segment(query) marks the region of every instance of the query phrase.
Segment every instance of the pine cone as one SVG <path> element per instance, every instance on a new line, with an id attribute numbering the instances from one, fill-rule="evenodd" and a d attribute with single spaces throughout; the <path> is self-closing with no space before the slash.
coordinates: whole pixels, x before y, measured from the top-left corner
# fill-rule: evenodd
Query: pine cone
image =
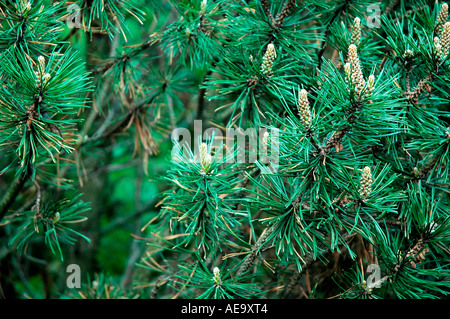
<path id="1" fill-rule="evenodd" d="M 210 154 L 208 152 L 208 147 L 206 143 L 201 143 L 200 148 L 200 161 L 201 169 L 202 173 L 207 174 L 209 170 L 212 160 L 212 158 Z"/>
<path id="2" fill-rule="evenodd" d="M 307 96 L 307 91 L 303 89 L 300 92 L 300 94 L 299 99 L 297 105 L 300 118 L 300 120 L 302 123 L 305 129 L 306 130 L 310 129 L 311 120 L 311 116 L 309 102 Z"/>
<path id="3" fill-rule="evenodd" d="M 360 20 L 357 16 L 357 18 L 355 18 L 353 28 L 352 26 L 351 40 L 351 44 L 353 44 L 357 46 L 360 44 L 361 38 L 361 31 L 360 24 Z"/>
<path id="4" fill-rule="evenodd" d="M 352 82 L 355 86 L 355 91 L 358 96 L 359 96 L 365 85 L 365 82 L 361 68 L 359 58 L 357 53 L 357 49 L 356 45 L 352 44 L 349 46 L 348 55 L 348 59 L 351 65 L 352 77 Z"/>
<path id="5" fill-rule="evenodd" d="M 359 193 L 363 199 L 364 200 L 370 195 L 371 191 L 371 186 L 373 181 L 372 179 L 370 167 L 366 166 L 363 171 L 362 178 L 361 176 L 360 182 L 360 186 Z"/>
<path id="6" fill-rule="evenodd" d="M 448 5 L 445 3 L 443 3 L 437 19 L 435 29 L 435 33 L 439 35 L 442 31 L 443 26 L 447 19 L 448 15 Z"/>
<path id="7" fill-rule="evenodd" d="M 375 77 L 373 74 L 369 76 L 368 81 L 367 95 L 369 97 L 373 94 L 375 81 Z"/>
<path id="8" fill-rule="evenodd" d="M 442 47 L 442 57 L 445 58 L 449 52 L 450 36 L 450 22 L 446 22 L 443 27 L 443 28 L 440 39 L 440 44 Z"/>

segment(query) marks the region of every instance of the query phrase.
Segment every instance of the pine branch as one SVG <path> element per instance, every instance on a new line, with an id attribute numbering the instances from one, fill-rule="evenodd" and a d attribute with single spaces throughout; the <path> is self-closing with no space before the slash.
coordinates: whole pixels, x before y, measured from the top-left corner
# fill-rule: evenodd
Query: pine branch
<path id="1" fill-rule="evenodd" d="M 201 87 L 199 90 L 199 95 L 197 113 L 197 117 L 198 119 L 202 119 L 204 114 L 205 103 L 206 87 Z M 207 78 L 212 74 L 214 66 L 215 66 L 216 62 L 217 61 L 213 61 L 208 71 L 205 75 L 202 82 L 202 85 L 206 82 Z"/>
<path id="2" fill-rule="evenodd" d="M 96 136 L 95 134 L 88 138 L 80 140 L 77 145 L 78 149 L 84 145 L 100 140 L 104 140 L 112 136 L 117 133 L 119 133 L 128 126 L 129 122 L 134 114 L 139 111 L 147 105 L 152 103 L 156 98 L 160 94 L 157 91 L 156 93 L 147 100 L 147 99 L 137 104 L 127 112 L 124 118 L 120 122 L 115 125 L 111 125 L 111 128 L 102 134 Z"/>
<path id="3" fill-rule="evenodd" d="M 390 1 L 389 5 L 387 6 L 385 10 L 385 14 L 388 15 L 397 7 L 400 1 L 398 0 L 393 0 L 395 1 Z"/>
<path id="4" fill-rule="evenodd" d="M 286 298 L 290 296 L 297 285 L 303 274 L 316 260 L 313 254 L 309 254 L 309 255 L 304 258 L 303 257 L 302 270 L 298 271 L 292 276 L 287 284 L 281 294 L 283 298 Z"/>
<path id="5" fill-rule="evenodd" d="M 330 138 L 328 139 L 326 143 L 322 148 L 324 154 L 328 154 L 331 150 L 333 148 L 337 149 L 336 150 L 336 151 L 340 151 L 342 147 L 341 145 L 342 141 L 345 136 L 351 129 L 352 128 L 348 125 L 344 125 L 340 130 L 334 132 Z M 348 118 L 346 123 L 351 124 L 355 121 L 356 117 L 355 113 L 361 106 L 362 105 L 358 102 L 354 102 L 352 105 L 351 109 L 349 111 L 350 116 Z"/>
<path id="6" fill-rule="evenodd" d="M 128 289 L 132 281 L 133 274 L 135 273 L 135 265 L 140 257 L 142 249 L 141 245 L 139 244 L 137 240 L 133 240 L 130 246 L 130 250 L 126 266 L 121 283 L 124 289 Z M 142 181 L 143 173 L 142 164 L 137 166 L 138 170 L 137 172 L 137 176 L 135 180 L 135 209 L 141 214 L 137 214 L 134 219 L 134 234 L 141 235 L 141 219 L 142 213 L 141 206 L 141 199 Z"/>
<path id="7" fill-rule="evenodd" d="M 42 197 L 41 187 L 39 183 L 37 181 L 35 177 L 32 181 L 36 188 L 36 198 L 35 203 L 32 207 L 32 211 L 33 209 L 35 212 L 35 216 L 38 217 L 42 217 L 40 210 Z"/>
<path id="8" fill-rule="evenodd" d="M 399 20 L 404 18 L 407 17 L 412 16 L 412 15 L 425 9 L 426 6 L 419 6 L 412 9 L 405 11 L 405 13 L 404 14 L 398 13 L 396 16 L 396 18 L 392 20 L 394 24 L 398 23 Z M 385 36 L 384 35 L 383 32 L 381 35 Z"/>
<path id="9" fill-rule="evenodd" d="M 167 282 L 172 276 L 172 275 L 169 276 L 163 275 L 159 277 L 155 283 L 153 288 L 150 293 L 150 299 L 157 299 L 158 295 L 158 288 Z"/>
<path id="10" fill-rule="evenodd" d="M 24 174 L 24 175 L 17 177 L 12 183 L 0 203 L 0 221 L 1 221 L 19 194 L 28 179 L 29 174 Z"/>
<path id="11" fill-rule="evenodd" d="M 288 2 L 283 6 L 282 10 L 278 13 L 274 23 L 275 28 L 279 28 L 283 23 L 285 19 L 289 14 L 293 7 L 296 1 L 297 0 L 288 0 Z"/>
<path id="12" fill-rule="evenodd" d="M 290 279 L 288 283 L 283 291 L 281 295 L 285 298 L 290 296 L 293 290 L 302 276 L 305 271 L 317 261 L 314 255 L 314 253 L 310 253 L 310 254 L 303 258 L 302 267 L 301 271 L 297 271 Z M 319 244 L 318 249 L 318 256 L 322 256 L 330 251 L 330 250 L 327 246 L 323 244 Z M 351 241 L 356 234 L 347 234 L 343 236 L 343 240 L 347 243 Z"/>
<path id="13" fill-rule="evenodd" d="M 447 149 L 443 149 L 439 154 L 434 154 L 434 156 L 432 156 L 431 160 L 429 160 L 419 173 L 419 176 L 423 178 L 428 176 L 433 169 L 440 158 L 441 156 L 445 154 L 446 150 Z"/>
<path id="14" fill-rule="evenodd" d="M 120 57 L 110 60 L 101 66 L 92 70 L 92 74 L 95 75 L 109 72 L 112 68 L 121 62 L 124 62 L 138 55 L 146 50 L 159 40 L 162 34 L 155 34 L 151 36 L 150 35 L 150 39 L 140 44 L 131 46 L 124 46 L 123 49 L 132 48 L 131 52 L 124 54 Z"/>
<path id="15" fill-rule="evenodd" d="M 270 235 L 271 235 L 274 230 L 274 226 L 272 226 L 265 229 L 256 243 L 251 248 L 251 250 L 249 254 L 243 262 L 236 274 L 236 277 L 239 277 L 243 275 L 251 266 L 261 248 L 266 244 L 266 241 Z"/>
<path id="16" fill-rule="evenodd" d="M 406 94 L 407 100 L 415 104 L 418 100 L 418 98 L 421 94 L 426 88 L 429 81 L 430 82 L 434 77 L 434 73 L 431 71 L 426 77 L 419 82 L 412 92 L 407 92 Z"/>
<path id="17" fill-rule="evenodd" d="M 336 10 L 331 20 L 327 26 L 325 31 L 324 40 L 322 44 L 321 49 L 318 51 L 317 60 L 318 58 L 317 74 L 321 68 L 322 64 L 322 58 L 324 54 L 327 47 L 327 40 L 325 40 L 329 37 L 331 30 L 330 28 L 334 22 L 340 15 L 343 8 L 339 8 L 339 10 Z"/>
<path id="18" fill-rule="evenodd" d="M 270 9 L 270 5 L 269 0 L 261 0 L 261 4 L 264 11 L 269 19 L 272 26 L 275 27 L 276 23 L 272 13 Z"/>
<path id="19" fill-rule="evenodd" d="M 322 147 L 318 144 L 314 137 L 314 132 L 311 131 L 313 130 L 309 130 L 306 132 L 306 136 L 309 140 L 316 150 L 318 152 L 319 156 L 323 156 L 324 155 L 324 151 Z"/>
<path id="20" fill-rule="evenodd" d="M 422 238 L 420 238 L 412 248 L 407 251 L 406 257 L 409 261 L 410 265 L 415 268 L 416 268 L 416 262 L 422 262 L 420 261 L 425 259 L 425 254 L 429 251 L 426 247 L 426 241 Z"/>

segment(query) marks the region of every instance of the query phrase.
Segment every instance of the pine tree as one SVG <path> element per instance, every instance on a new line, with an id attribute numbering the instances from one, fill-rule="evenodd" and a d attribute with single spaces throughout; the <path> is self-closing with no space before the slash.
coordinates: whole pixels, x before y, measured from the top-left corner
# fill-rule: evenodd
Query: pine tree
<path id="1" fill-rule="evenodd" d="M 119 0 L 60 2 L 14 0 L 0 0 L 0 135 L 2 195 L 0 201 L 0 233 L 4 241 L 0 264 L 4 272 L 20 269 L 18 262 L 33 268 L 38 260 L 56 260 L 61 270 L 69 263 L 81 263 L 87 275 L 80 290 L 41 283 L 47 297 L 62 293 L 72 298 L 446 298 L 450 291 L 450 212 L 449 208 L 450 120 L 450 26 L 447 3 L 432 1 L 332 1 L 259 0 L 251 1 L 199 0 L 181 1 Z M 0 275 L 5 294 L 40 297 L 26 276 L 18 275 L 9 281 Z M 51 274 L 64 287 L 65 278 L 55 272 Z M 128 233 L 125 241 L 113 231 Z"/>

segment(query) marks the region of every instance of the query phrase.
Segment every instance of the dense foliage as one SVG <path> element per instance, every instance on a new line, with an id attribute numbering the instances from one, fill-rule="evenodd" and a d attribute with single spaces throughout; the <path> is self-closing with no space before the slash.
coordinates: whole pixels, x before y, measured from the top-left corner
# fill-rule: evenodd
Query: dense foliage
<path id="1" fill-rule="evenodd" d="M 201 0 L 94 0 L 90 1 L 0 0 L 0 296 L 11 298 L 445 298 L 450 292 L 450 88 L 450 24 L 446 2 L 431 1 Z M 70 286 L 72 265 L 80 267 L 81 285 Z"/>

